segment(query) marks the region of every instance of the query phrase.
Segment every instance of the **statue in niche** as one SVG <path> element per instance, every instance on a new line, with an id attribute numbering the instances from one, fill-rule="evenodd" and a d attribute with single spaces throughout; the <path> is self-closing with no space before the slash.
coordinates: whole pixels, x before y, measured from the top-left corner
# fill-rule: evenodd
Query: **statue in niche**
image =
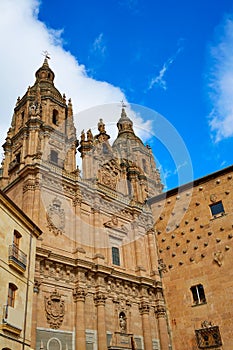
<path id="1" fill-rule="evenodd" d="M 120 331 L 123 333 L 127 332 L 126 331 L 126 317 L 124 313 L 122 311 L 119 316 L 119 321 Z"/>

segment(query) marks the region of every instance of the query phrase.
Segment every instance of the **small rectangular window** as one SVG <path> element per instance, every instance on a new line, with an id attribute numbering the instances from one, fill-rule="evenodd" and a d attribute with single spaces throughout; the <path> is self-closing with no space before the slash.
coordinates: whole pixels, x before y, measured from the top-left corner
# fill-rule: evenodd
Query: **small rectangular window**
<path id="1" fill-rule="evenodd" d="M 204 292 L 204 288 L 202 284 L 197 284 L 199 285 L 192 286 L 191 289 L 192 295 L 193 297 L 193 301 L 194 305 L 198 305 L 201 304 L 206 303 L 205 293 Z"/>
<path id="2" fill-rule="evenodd" d="M 16 155 L 16 160 L 17 164 L 20 164 L 21 156 L 20 152 L 19 154 L 18 152 Z"/>
<path id="3" fill-rule="evenodd" d="M 223 201 L 220 201 L 216 203 L 210 205 L 210 209 L 213 216 L 219 215 L 224 213 L 224 208 L 222 202 Z"/>
<path id="4" fill-rule="evenodd" d="M 19 248 L 19 244 L 21 236 L 21 235 L 18 231 L 14 230 L 13 239 L 13 243 L 15 247 Z"/>
<path id="5" fill-rule="evenodd" d="M 8 292 L 8 296 L 7 305 L 13 307 L 14 307 L 15 299 L 15 293 L 17 289 L 17 288 L 14 284 L 10 283 L 9 282 Z"/>
<path id="6" fill-rule="evenodd" d="M 51 150 L 50 157 L 50 161 L 56 164 L 58 163 L 58 152 L 57 152 L 53 150 Z"/>
<path id="7" fill-rule="evenodd" d="M 114 265 L 116 265 L 120 266 L 120 259 L 119 248 L 115 247 L 112 247 L 112 261 Z"/>

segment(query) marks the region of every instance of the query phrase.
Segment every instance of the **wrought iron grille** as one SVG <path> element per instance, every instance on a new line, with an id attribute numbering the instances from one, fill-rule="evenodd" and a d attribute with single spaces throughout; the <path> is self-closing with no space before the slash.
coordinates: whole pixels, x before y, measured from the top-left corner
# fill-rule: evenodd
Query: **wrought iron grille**
<path id="1" fill-rule="evenodd" d="M 197 342 L 199 349 L 206 349 L 217 348 L 222 345 L 221 337 L 220 333 L 219 328 L 218 326 L 212 326 L 210 327 L 203 328 L 196 330 L 195 330 Z"/>
<path id="2" fill-rule="evenodd" d="M 27 255 L 22 251 L 14 244 L 13 244 L 9 246 L 9 261 L 13 261 L 14 262 L 18 265 L 24 269 L 26 269 L 27 261 Z"/>

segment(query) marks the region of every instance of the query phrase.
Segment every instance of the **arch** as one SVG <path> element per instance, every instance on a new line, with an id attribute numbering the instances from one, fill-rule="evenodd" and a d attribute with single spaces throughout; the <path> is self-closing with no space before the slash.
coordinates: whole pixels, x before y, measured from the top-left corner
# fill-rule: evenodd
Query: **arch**
<path id="1" fill-rule="evenodd" d="M 62 345 L 61 341 L 57 338 L 55 337 L 51 337 L 53 338 L 50 338 L 47 344 L 47 350 L 62 350 Z"/>
<path id="2" fill-rule="evenodd" d="M 52 122 L 54 125 L 58 125 L 58 117 L 59 113 L 58 110 L 54 109 L 53 108 L 52 118 Z"/>

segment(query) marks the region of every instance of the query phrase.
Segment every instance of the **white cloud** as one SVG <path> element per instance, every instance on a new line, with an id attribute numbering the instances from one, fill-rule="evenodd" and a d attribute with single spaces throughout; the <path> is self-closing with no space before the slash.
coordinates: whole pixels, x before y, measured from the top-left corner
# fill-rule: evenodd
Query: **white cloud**
<path id="1" fill-rule="evenodd" d="M 95 39 L 92 46 L 91 51 L 96 54 L 98 54 L 102 56 L 105 56 L 106 50 L 106 46 L 104 42 L 104 40 L 103 33 L 100 33 Z"/>
<path id="2" fill-rule="evenodd" d="M 213 138 L 217 142 L 225 138 L 232 137 L 233 135 L 233 18 L 228 17 L 218 29 L 217 34 L 217 45 L 210 47 L 211 64 L 210 81 L 209 85 L 210 91 L 210 97 L 212 104 L 212 111 L 209 117 L 209 123 L 212 133 Z"/>
<path id="3" fill-rule="evenodd" d="M 165 78 L 164 78 L 166 73 L 170 66 L 174 61 L 175 59 L 182 49 L 183 48 L 179 47 L 175 54 L 168 59 L 163 65 L 158 74 L 150 80 L 148 88 L 148 90 L 150 90 L 156 85 L 160 87 L 165 90 L 167 89 L 167 84 Z"/>
<path id="4" fill-rule="evenodd" d="M 47 50 L 51 56 L 49 63 L 55 74 L 55 84 L 61 93 L 65 93 L 67 98 L 72 97 L 73 108 L 75 113 L 95 105 L 99 105 L 107 103 L 116 102 L 126 98 L 120 88 L 114 86 L 106 82 L 95 80 L 88 76 L 85 66 L 80 64 L 74 56 L 69 52 L 64 50 L 62 46 L 62 30 L 56 30 L 48 28 L 45 24 L 38 20 L 39 6 L 39 1 L 35 0 L 0 0 L 0 37 L 1 57 L 0 74 L 1 78 L 0 82 L 1 92 L 0 117 L 0 144 L 2 145 L 6 136 L 6 133 L 10 125 L 14 107 L 17 97 L 22 95 L 26 92 L 28 85 L 33 85 L 35 80 L 34 73 L 42 64 L 43 60 L 42 51 Z M 85 119 L 85 129 L 89 128 L 90 119 Z M 101 44 L 102 36 L 99 36 L 99 40 L 96 41 L 96 47 Z M 120 105 L 119 112 L 115 117 L 116 122 L 120 114 Z M 96 116 L 96 123 L 99 117 L 100 116 Z M 79 125 L 77 125 L 78 130 L 80 131 Z"/>

